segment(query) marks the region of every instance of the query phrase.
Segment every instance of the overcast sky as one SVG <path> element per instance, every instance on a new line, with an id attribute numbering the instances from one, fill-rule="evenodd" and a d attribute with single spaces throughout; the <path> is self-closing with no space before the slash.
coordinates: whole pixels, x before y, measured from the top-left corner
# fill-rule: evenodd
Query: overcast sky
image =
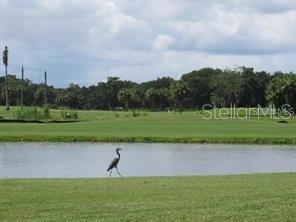
<path id="1" fill-rule="evenodd" d="M 42 78 L 42 71 L 47 70 L 49 83 L 59 87 L 64 87 L 72 82 L 84 85 L 95 84 L 99 81 L 105 81 L 108 76 L 118 76 L 122 79 L 140 82 L 149 80 L 164 76 L 178 78 L 184 73 L 204 67 L 223 68 L 234 68 L 240 66 L 251 66 L 258 70 L 265 70 L 271 72 L 278 70 L 296 72 L 296 1 L 292 0 L 270 1 L 258 0 L 249 1 L 245 0 L 229 1 L 162 1 L 158 0 L 150 1 L 102 1 L 70 0 L 66 1 L 43 0 L 34 1 L 24 0 L 0 0 L 0 43 L 2 50 L 6 44 L 9 48 L 9 73 L 20 73 L 22 63 L 26 70 L 25 76 L 35 82 L 40 82 Z M 1 73 L 4 73 L 4 66 L 1 62 Z"/>

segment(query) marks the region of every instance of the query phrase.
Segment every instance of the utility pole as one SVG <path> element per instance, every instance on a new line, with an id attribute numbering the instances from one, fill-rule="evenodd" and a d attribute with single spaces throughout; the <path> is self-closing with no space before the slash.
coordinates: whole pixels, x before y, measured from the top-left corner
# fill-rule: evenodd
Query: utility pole
<path id="1" fill-rule="evenodd" d="M 23 97 L 24 83 L 24 68 L 22 65 L 22 73 L 21 88 L 21 109 L 23 109 Z"/>
<path id="2" fill-rule="evenodd" d="M 47 102 L 47 74 L 45 70 L 44 75 L 45 82 L 44 93 L 44 105 L 46 108 Z"/>
<path id="3" fill-rule="evenodd" d="M 6 45 L 5 48 L 3 52 L 3 62 L 5 66 L 5 73 L 6 75 L 5 80 L 6 96 L 6 110 L 9 110 L 9 105 L 8 90 L 8 75 L 7 71 L 8 61 L 8 48 Z"/>

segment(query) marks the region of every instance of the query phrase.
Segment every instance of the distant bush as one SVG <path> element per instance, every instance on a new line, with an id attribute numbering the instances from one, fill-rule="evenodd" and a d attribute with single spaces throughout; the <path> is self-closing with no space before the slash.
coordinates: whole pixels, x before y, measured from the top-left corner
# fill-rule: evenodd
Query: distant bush
<path id="1" fill-rule="evenodd" d="M 43 111 L 43 114 L 42 119 L 50 119 L 50 110 L 48 106 L 45 106 L 42 111 Z"/>
<path id="2" fill-rule="evenodd" d="M 174 110 L 175 115 L 176 113 L 181 114 L 182 114 L 184 110 L 180 108 L 178 108 Z"/>
<path id="3" fill-rule="evenodd" d="M 136 110 L 132 110 L 132 116 L 135 117 L 140 116 L 140 112 Z"/>
<path id="4" fill-rule="evenodd" d="M 51 109 L 59 109 L 59 106 L 55 104 L 48 104 L 48 107 Z"/>
<path id="5" fill-rule="evenodd" d="M 67 110 L 61 110 L 61 111 L 60 113 L 62 118 L 65 119 L 76 119 L 80 118 L 78 117 L 78 113 L 76 111 L 72 111 L 71 109 L 71 111 Z"/>
<path id="6" fill-rule="evenodd" d="M 148 115 L 146 111 L 142 112 L 138 110 L 132 110 L 132 116 L 134 117 L 143 116 L 147 116 Z"/>
<path id="7" fill-rule="evenodd" d="M 48 107 L 47 106 L 42 109 L 38 109 L 37 107 L 25 107 L 22 109 L 20 109 L 16 110 L 14 115 L 16 119 L 31 119 L 29 120 L 38 119 L 50 119 L 50 111 Z"/>
<path id="8" fill-rule="evenodd" d="M 125 117 L 130 117 L 131 116 L 129 112 L 128 113 L 123 116 Z"/>

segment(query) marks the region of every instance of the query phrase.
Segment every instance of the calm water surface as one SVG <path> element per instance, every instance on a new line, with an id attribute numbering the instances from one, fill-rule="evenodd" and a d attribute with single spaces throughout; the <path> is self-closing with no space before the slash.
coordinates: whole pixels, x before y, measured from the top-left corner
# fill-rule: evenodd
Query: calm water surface
<path id="1" fill-rule="evenodd" d="M 59 178 L 82 177 L 108 177 L 106 170 L 111 160 L 116 157 L 115 150 L 116 146 L 125 149 L 121 151 L 122 157 L 118 166 L 121 173 L 125 176 L 164 176 L 187 175 L 212 175 L 235 174 L 267 172 L 296 172 L 296 146 L 272 145 L 245 145 L 205 144 L 134 144 L 124 143 L 120 144 L 86 143 L 0 143 L 0 178 Z M 115 169 L 112 176 L 117 176 Z"/>

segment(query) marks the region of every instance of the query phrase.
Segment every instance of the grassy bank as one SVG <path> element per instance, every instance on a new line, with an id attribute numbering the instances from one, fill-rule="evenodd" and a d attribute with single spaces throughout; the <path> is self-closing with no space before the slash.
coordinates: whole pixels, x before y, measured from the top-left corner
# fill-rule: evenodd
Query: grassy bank
<path id="1" fill-rule="evenodd" d="M 52 221 L 181 221 L 296 221 L 296 173 L 288 174 L 266 174 L 231 176 L 182 177 L 136 178 L 102 179 L 0 179 L 0 220 L 16 221 L 21 220 Z"/>
<path id="2" fill-rule="evenodd" d="M 268 144 L 296 144 L 296 119 L 294 118 L 287 121 L 287 123 L 280 123 L 276 120 L 265 117 L 258 119 L 255 116 L 248 120 L 231 119 L 223 120 L 212 119 L 210 120 L 203 119 L 203 113 L 199 112 L 185 112 L 181 113 L 171 112 L 141 112 L 136 115 L 132 112 L 94 111 L 78 111 L 81 122 L 63 123 L 28 123 L 0 122 L 0 141 L 55 141 L 68 142 L 77 141 L 118 142 L 172 142 L 205 143 L 245 143 Z M 2 106 L 0 109 L 0 115 L 6 118 L 13 118 L 13 107 L 11 111 L 5 111 Z M 52 110 L 50 115 L 57 119 L 59 116 L 59 110 Z"/>

